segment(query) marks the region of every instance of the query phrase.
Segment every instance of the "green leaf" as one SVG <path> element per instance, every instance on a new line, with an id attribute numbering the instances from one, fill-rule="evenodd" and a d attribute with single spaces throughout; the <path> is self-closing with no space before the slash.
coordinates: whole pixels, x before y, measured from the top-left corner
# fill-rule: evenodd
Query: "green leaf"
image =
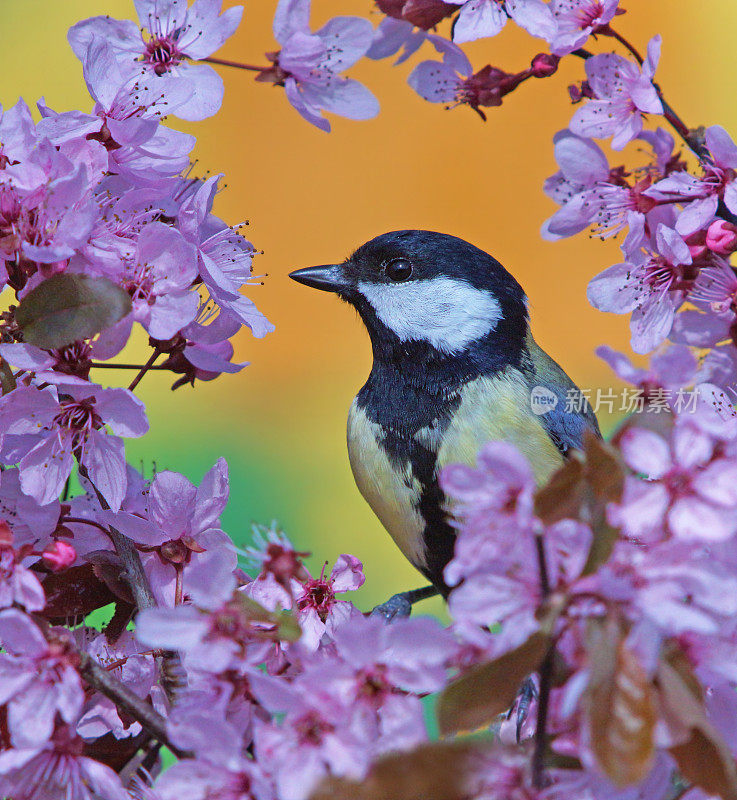
<path id="1" fill-rule="evenodd" d="M 507 710 L 512 704 L 523 680 L 538 668 L 550 646 L 551 638 L 539 630 L 519 646 L 494 660 L 474 667 L 448 686 L 440 696 L 437 707 L 438 724 L 442 735 L 474 730 L 492 723 L 499 714 Z"/>
<path id="2" fill-rule="evenodd" d="M 46 349 L 63 347 L 76 341 L 86 339 L 114 325 L 131 311 L 131 299 L 125 290 L 106 278 L 70 273 L 60 273 L 46 280 L 26 295 L 16 309 L 16 320 L 23 333 L 25 342 Z"/>
<path id="3" fill-rule="evenodd" d="M 245 619 L 253 623 L 260 624 L 270 627 L 273 638 L 283 641 L 297 641 L 301 636 L 302 632 L 294 613 L 290 610 L 277 609 L 271 612 L 256 601 L 240 592 L 237 592 L 234 597 Z"/>

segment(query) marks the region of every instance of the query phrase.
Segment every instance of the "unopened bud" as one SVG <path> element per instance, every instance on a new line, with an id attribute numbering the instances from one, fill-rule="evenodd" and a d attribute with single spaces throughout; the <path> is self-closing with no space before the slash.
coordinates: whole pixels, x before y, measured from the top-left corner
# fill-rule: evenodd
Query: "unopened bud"
<path id="1" fill-rule="evenodd" d="M 583 81 L 578 84 L 573 84 L 569 85 L 568 89 L 571 100 L 574 104 L 581 102 L 585 98 L 591 99 L 594 98 L 594 94 L 588 81 Z"/>
<path id="2" fill-rule="evenodd" d="M 541 78 L 551 76 L 557 71 L 560 58 L 556 55 L 545 53 L 539 53 L 532 59 L 531 66 L 532 72 L 535 77 Z"/>
<path id="3" fill-rule="evenodd" d="M 76 552 L 73 546 L 63 541 L 55 541 L 44 550 L 42 554 L 42 558 L 45 565 L 53 572 L 58 572 L 71 566 L 76 561 Z"/>
<path id="4" fill-rule="evenodd" d="M 687 245 L 691 256 L 694 261 L 701 258 L 707 253 L 706 236 L 704 230 L 699 230 L 685 237 L 685 242 Z"/>
<path id="5" fill-rule="evenodd" d="M 713 252 L 719 255 L 726 256 L 737 250 L 737 226 L 722 219 L 718 219 L 711 224 L 708 229 L 706 235 L 706 246 Z"/>

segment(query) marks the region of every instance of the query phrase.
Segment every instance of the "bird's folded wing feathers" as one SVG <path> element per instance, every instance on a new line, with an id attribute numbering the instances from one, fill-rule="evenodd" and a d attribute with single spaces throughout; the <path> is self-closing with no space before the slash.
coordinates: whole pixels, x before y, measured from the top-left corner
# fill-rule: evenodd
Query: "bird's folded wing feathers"
<path id="1" fill-rule="evenodd" d="M 553 392 L 558 399 L 557 404 L 548 411 L 540 415 L 541 422 L 556 445 L 565 456 L 570 448 L 582 449 L 585 430 L 592 430 L 597 436 L 601 436 L 596 417 L 590 405 L 576 385 L 556 362 L 529 337 L 528 347 L 532 368 L 528 375 L 528 379 L 531 391 L 535 386 L 543 387 Z"/>

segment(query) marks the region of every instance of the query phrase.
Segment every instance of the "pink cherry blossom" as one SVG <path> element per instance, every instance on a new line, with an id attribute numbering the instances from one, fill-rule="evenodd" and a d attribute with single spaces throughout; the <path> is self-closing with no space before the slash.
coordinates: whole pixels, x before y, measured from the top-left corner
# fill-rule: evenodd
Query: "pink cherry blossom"
<path id="1" fill-rule="evenodd" d="M 377 100 L 371 92 L 358 81 L 340 76 L 341 72 L 353 66 L 371 47 L 374 31 L 369 21 L 356 17 L 335 17 L 314 33 L 309 29 L 310 0 L 279 0 L 273 23 L 274 36 L 281 46 L 281 50 L 270 56 L 273 66 L 259 73 L 258 79 L 284 86 L 287 98 L 294 108 L 309 122 L 324 131 L 330 131 L 330 122 L 320 113 L 324 110 L 352 119 L 363 120 L 376 116 L 379 109 Z"/>
<path id="2" fill-rule="evenodd" d="M 590 139 L 577 136 L 567 129 L 554 135 L 554 151 L 560 170 L 544 182 L 545 193 L 562 207 L 542 225 L 542 238 L 552 240 L 576 234 L 591 226 L 594 233 L 602 238 L 609 238 L 629 227 L 629 232 L 623 248 L 626 254 L 635 253 L 647 241 L 648 229 L 656 227 L 658 223 L 671 221 L 664 217 L 665 210 L 646 193 L 652 182 L 672 169 L 673 137 L 661 128 L 654 132 L 643 132 L 639 137 L 652 147 L 655 161 L 643 176 L 631 182 L 623 167 L 610 168 L 606 157 L 599 147 Z"/>
<path id="3" fill-rule="evenodd" d="M 716 215 L 720 197 L 731 212 L 737 212 L 737 181 L 734 176 L 737 165 L 737 146 L 723 127 L 717 125 L 707 128 L 704 137 L 710 156 L 699 163 L 704 173 L 699 179 L 687 172 L 678 172 L 655 184 L 647 194 L 658 199 L 678 200 L 683 206 L 683 210 L 676 223 L 676 229 L 685 236 L 708 227 Z"/>
<path id="4" fill-rule="evenodd" d="M 189 98 L 176 105 L 175 113 L 183 119 L 201 120 L 216 113 L 222 103 L 223 85 L 221 78 L 210 65 L 190 63 L 205 58 L 221 47 L 239 25 L 243 10 L 243 6 L 233 6 L 220 15 L 221 3 L 208 0 L 196 0 L 188 9 L 186 0 L 136 0 L 135 4 L 142 30 L 131 21 L 122 21 L 100 16 L 84 20 L 71 28 L 68 37 L 73 50 L 80 60 L 85 60 L 91 44 L 101 41 L 106 42 L 113 50 L 122 70 L 132 75 L 140 72 L 144 80 L 152 85 L 149 91 Z"/>
<path id="5" fill-rule="evenodd" d="M 612 521 L 623 526 L 628 535 L 638 539 L 650 540 L 659 533 L 664 523 L 668 532 L 677 539 L 719 541 L 732 536 L 737 530 L 737 492 L 730 488 L 731 476 L 737 477 L 737 461 L 716 455 L 710 437 L 685 424 L 676 426 L 671 444 L 654 432 L 636 428 L 626 431 L 621 440 L 622 455 L 630 467 L 648 477 L 647 482 L 634 477 L 628 477 L 621 505 L 612 509 Z"/>
<path id="6" fill-rule="evenodd" d="M 156 800 L 180 800 L 185 795 L 192 800 L 208 800 L 215 797 L 225 800 L 276 800 L 276 796 L 269 782 L 251 759 L 243 758 L 237 767 L 213 763 L 204 760 L 180 762 L 167 769 L 155 784 Z"/>
<path id="7" fill-rule="evenodd" d="M 453 29 L 453 40 L 457 43 L 463 43 L 486 37 L 492 37 L 500 33 L 509 18 L 532 35 L 548 39 L 553 36 L 555 26 L 550 9 L 542 0 L 507 0 L 506 4 L 495 0 L 449 0 L 462 7 Z"/>
<path id="8" fill-rule="evenodd" d="M 565 55 L 583 46 L 591 35 L 597 33 L 601 27 L 605 27 L 611 22 L 618 10 L 619 0 L 551 0 L 550 7 L 556 28 L 555 33 L 551 40 L 551 51 L 558 55 Z"/>
<path id="9" fill-rule="evenodd" d="M 649 368 L 638 368 L 633 365 L 627 356 L 604 345 L 596 349 L 596 354 L 606 362 L 621 379 L 641 389 L 646 400 L 651 395 L 662 395 L 661 390 L 676 390 L 699 381 L 700 373 L 697 360 L 691 349 L 683 345 L 672 345 L 652 355 Z"/>
<path id="10" fill-rule="evenodd" d="M 317 649 L 325 633 L 330 633 L 353 618 L 358 612 L 350 602 L 338 599 L 335 595 L 358 589 L 365 580 L 361 562 L 354 556 L 343 554 L 336 561 L 330 574 L 325 574 L 327 564 L 323 565 L 319 578 L 313 578 L 308 573 L 302 581 L 292 577 L 286 586 L 278 583 L 274 571 L 267 570 L 246 586 L 246 593 L 269 609 L 279 607 L 296 609 L 298 620 L 303 632 L 300 642 L 312 651 Z"/>
<path id="11" fill-rule="evenodd" d="M 75 668 L 75 658 L 62 637 L 50 644 L 29 617 L 16 609 L 6 609 L 0 612 L 0 642 L 5 652 L 0 655 L 0 685 L 0 703 L 8 705 L 8 725 L 13 745 L 22 748 L 41 747 L 52 735 L 57 711 L 67 723 L 76 722 L 83 704 L 83 689 Z"/>
<path id="12" fill-rule="evenodd" d="M 73 467 L 75 455 L 88 471 L 91 479 L 113 509 L 118 509 L 125 493 L 126 479 L 124 448 L 121 436 L 139 437 L 149 430 L 143 403 L 127 390 L 115 388 L 104 389 L 94 384 L 83 386 L 73 384 L 64 386 L 63 392 L 52 387 L 43 390 L 22 386 L 3 396 L 0 402 L 0 430 L 4 436 L 2 456 L 8 464 L 18 463 L 21 489 L 43 506 L 57 499 Z M 106 425 L 113 433 L 105 433 Z"/>
<path id="13" fill-rule="evenodd" d="M 663 107 L 652 81 L 659 60 L 661 37 L 656 35 L 648 44 L 647 58 L 641 68 L 636 64 L 617 54 L 601 54 L 588 59 L 586 63 L 586 74 L 595 98 L 576 111 L 570 123 L 570 130 L 579 136 L 598 138 L 612 137 L 611 146 L 618 151 L 642 132 L 644 114 L 663 114 Z"/>
<path id="14" fill-rule="evenodd" d="M 29 612 L 41 610 L 45 604 L 45 596 L 43 588 L 37 575 L 26 567 L 22 562 L 27 556 L 28 547 L 17 550 L 13 547 L 12 536 L 10 529 L 5 521 L 0 521 L 0 608 L 6 608 L 14 605 L 23 607 Z"/>
<path id="15" fill-rule="evenodd" d="M 196 487 L 183 475 L 169 471 L 158 472 L 148 491 L 145 514 L 122 512 L 105 514 L 105 520 L 135 541 L 144 552 L 144 564 L 159 602 L 170 606 L 181 602 L 188 591 L 188 568 L 203 560 L 207 561 L 219 552 L 229 564 L 231 574 L 236 564 L 236 556 L 228 536 L 221 530 L 219 517 L 226 504 L 229 492 L 228 469 L 224 459 L 220 459 L 204 477 L 200 485 Z"/>
<path id="16" fill-rule="evenodd" d="M 253 692 L 261 704 L 272 713 L 285 713 L 282 724 L 255 722 L 255 743 L 257 759 L 262 763 L 268 763 L 274 776 L 278 795 L 283 800 L 306 800 L 321 778 L 329 774 L 357 779 L 363 777 L 369 765 L 369 741 L 353 724 L 353 709 L 339 697 L 312 682 L 309 687 L 292 686 L 271 677 L 254 675 L 252 679 Z"/>
<path id="17" fill-rule="evenodd" d="M 186 102 L 192 93 L 185 84 L 176 84 L 163 93 L 157 85 L 158 79 L 149 77 L 148 85 L 141 84 L 146 78 L 123 69 L 112 46 L 106 41 L 92 41 L 83 60 L 85 81 L 96 104 L 92 114 L 73 111 L 58 113 L 41 104 L 40 109 L 43 117 L 38 126 L 39 133 L 57 145 L 84 137 L 102 142 L 106 150 L 111 171 L 129 175 L 144 183 L 150 182 L 152 170 L 158 178 L 176 175 L 189 165 L 189 154 L 196 142 L 193 136 L 166 128 L 157 121 Z"/>
<path id="18" fill-rule="evenodd" d="M 274 330 L 274 326 L 256 309 L 252 301 L 240 294 L 240 289 L 252 281 L 252 263 L 255 252 L 254 246 L 232 228 L 227 226 L 210 213 L 220 177 L 214 176 L 199 184 L 195 184 L 180 206 L 178 217 L 178 227 L 186 239 L 197 248 L 200 276 L 215 303 L 232 317 L 250 328 L 255 336 L 260 337 Z"/>
<path id="19" fill-rule="evenodd" d="M 123 285 L 131 295 L 133 303 L 132 317 L 143 325 L 152 337 L 164 340 L 170 338 L 195 319 L 199 306 L 199 295 L 189 289 L 197 275 L 197 260 L 195 247 L 188 243 L 180 233 L 164 223 L 154 222 L 145 227 L 138 237 L 135 256 L 129 260 L 120 262 L 117 267 L 106 271 L 107 275 Z"/>
<path id="20" fill-rule="evenodd" d="M 104 797 L 108 800 L 130 800 L 130 796 L 113 770 L 98 761 L 83 755 L 84 744 L 81 738 L 75 736 L 69 728 L 61 726 L 56 731 L 50 741 L 38 747 L 13 748 L 0 753 L 0 792 L 17 800 L 34 800 L 38 798 L 63 798 L 67 800 L 95 800 L 99 797 Z"/>
<path id="21" fill-rule="evenodd" d="M 612 266 L 590 281 L 587 291 L 588 299 L 596 309 L 616 313 L 631 313 L 630 325 L 632 336 L 632 348 L 639 353 L 647 353 L 663 342 L 670 332 L 676 313 L 690 289 L 692 257 L 686 244 L 676 231 L 661 224 L 657 227 L 656 240 L 657 250 L 648 254 L 641 254 L 635 263 L 626 262 Z"/>
<path id="22" fill-rule="evenodd" d="M 12 531 L 13 546 L 18 550 L 28 546 L 35 551 L 43 550 L 52 541 L 51 537 L 58 525 L 61 509 L 57 499 L 44 506 L 22 491 L 18 468 L 5 468 L 0 476 L 0 518 L 6 522 Z"/>

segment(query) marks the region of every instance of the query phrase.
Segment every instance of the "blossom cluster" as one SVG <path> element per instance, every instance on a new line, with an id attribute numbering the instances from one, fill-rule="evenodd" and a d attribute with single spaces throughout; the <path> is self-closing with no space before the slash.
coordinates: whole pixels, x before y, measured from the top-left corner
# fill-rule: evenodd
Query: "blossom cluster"
<path id="1" fill-rule="evenodd" d="M 245 325 L 258 337 L 273 328 L 240 289 L 251 282 L 254 247 L 211 212 L 221 175 L 200 179 L 188 176 L 194 137 L 164 125 L 166 114 L 198 120 L 216 112 L 222 100 L 222 81 L 210 65 L 195 62 L 216 50 L 236 29 L 243 9 L 236 6 L 219 16 L 219 3 L 198 0 L 189 10 L 183 2 L 137 4 L 142 26 L 101 16 L 78 23 L 68 33 L 94 104 L 91 111 L 55 111 L 39 101 L 37 122 L 23 99 L 0 115 L 0 286 L 12 289 L 19 302 L 2 315 L 0 355 L 7 366 L 0 409 L 0 463 L 18 467 L 22 492 L 44 507 L 58 498 L 77 460 L 112 510 L 117 511 L 127 490 L 123 438 L 142 436 L 148 427 L 144 406 L 130 390 L 105 388 L 92 378 L 125 348 L 135 325 L 144 328 L 153 353 L 131 384 L 132 390 L 158 357 L 167 357 L 158 367 L 179 375 L 176 386 L 239 371 L 245 364 L 233 363 L 231 338 Z"/>

